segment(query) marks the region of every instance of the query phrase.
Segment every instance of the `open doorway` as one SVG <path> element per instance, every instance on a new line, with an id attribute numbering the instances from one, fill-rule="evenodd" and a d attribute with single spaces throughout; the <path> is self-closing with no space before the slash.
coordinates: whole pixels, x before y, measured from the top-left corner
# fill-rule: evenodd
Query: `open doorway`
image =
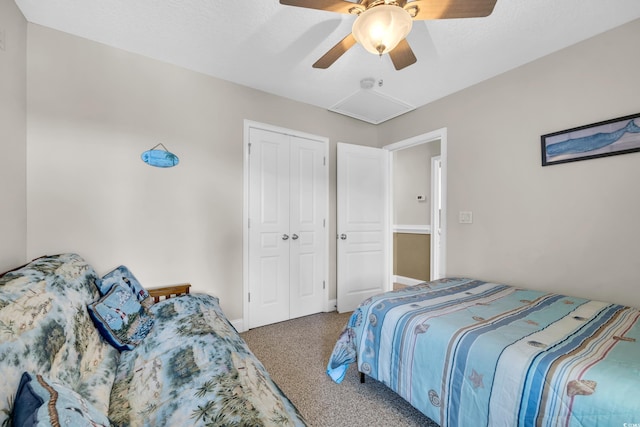
<path id="1" fill-rule="evenodd" d="M 392 264 L 391 282 L 398 285 L 413 285 L 445 276 L 445 258 L 446 228 L 445 224 L 446 190 L 446 129 L 439 130 L 383 147 L 391 152 L 391 212 L 390 219 Z"/>

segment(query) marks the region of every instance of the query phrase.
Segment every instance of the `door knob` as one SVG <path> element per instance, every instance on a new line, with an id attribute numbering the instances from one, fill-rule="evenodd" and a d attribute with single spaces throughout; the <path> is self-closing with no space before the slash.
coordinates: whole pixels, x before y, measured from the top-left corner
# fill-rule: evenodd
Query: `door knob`
<path id="1" fill-rule="evenodd" d="M 340 239 L 342 240 L 346 240 L 347 239 L 347 235 L 343 233 L 343 234 L 340 235 Z"/>
<path id="2" fill-rule="evenodd" d="M 286 240 L 285 241 L 289 239 L 289 235 L 285 234 L 282 235 L 282 240 Z"/>
<path id="3" fill-rule="evenodd" d="M 296 234 L 294 234 L 291 236 L 293 240 L 296 240 L 300 237 Z"/>

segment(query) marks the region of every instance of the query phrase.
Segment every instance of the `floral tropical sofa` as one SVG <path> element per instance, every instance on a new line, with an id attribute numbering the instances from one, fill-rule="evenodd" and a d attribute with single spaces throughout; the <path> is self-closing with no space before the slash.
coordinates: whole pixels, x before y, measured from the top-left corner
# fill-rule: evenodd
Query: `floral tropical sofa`
<path id="1" fill-rule="evenodd" d="M 223 314 L 215 297 L 199 294 L 186 294 L 150 305 L 147 292 L 124 276 L 112 275 L 99 278 L 92 267 L 74 253 L 40 258 L 19 269 L 3 274 L 0 281 L 0 426 L 42 425 L 95 426 L 208 426 L 212 425 L 265 426 L 298 426 L 306 424 L 299 412 L 273 381 Z M 103 320 L 128 328 L 124 331 L 105 331 Z M 101 304 L 116 301 L 125 304 L 108 313 Z"/>

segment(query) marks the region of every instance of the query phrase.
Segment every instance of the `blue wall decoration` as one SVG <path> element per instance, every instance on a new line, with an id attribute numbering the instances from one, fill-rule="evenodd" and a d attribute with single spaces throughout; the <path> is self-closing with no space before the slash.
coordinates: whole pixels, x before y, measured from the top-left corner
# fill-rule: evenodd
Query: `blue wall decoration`
<path id="1" fill-rule="evenodd" d="M 179 161 L 178 156 L 171 152 L 161 143 L 142 153 L 141 157 L 143 161 L 147 164 L 151 166 L 163 168 L 167 168 L 172 167 L 178 165 Z M 160 145 L 163 149 L 157 149 Z"/>
<path id="2" fill-rule="evenodd" d="M 542 166 L 615 155 L 640 151 L 640 114 L 635 114 L 549 134 L 541 136 Z"/>

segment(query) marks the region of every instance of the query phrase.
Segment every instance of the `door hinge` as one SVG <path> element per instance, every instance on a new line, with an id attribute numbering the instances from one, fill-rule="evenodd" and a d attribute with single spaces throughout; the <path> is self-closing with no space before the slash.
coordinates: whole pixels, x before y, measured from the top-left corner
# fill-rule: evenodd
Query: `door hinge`
<path id="1" fill-rule="evenodd" d="M 250 293 L 249 291 L 248 296 L 248 302 L 250 303 L 251 302 Z"/>
<path id="2" fill-rule="evenodd" d="M 248 228 L 250 228 L 251 222 L 249 217 L 248 220 Z"/>
<path id="3" fill-rule="evenodd" d="M 324 156 L 323 159 L 323 166 L 326 166 L 326 156 Z"/>
<path id="4" fill-rule="evenodd" d="M 323 291 L 326 287 L 326 281 L 323 280 Z"/>
<path id="5" fill-rule="evenodd" d="M 326 219 L 323 219 L 323 228 L 326 228 Z"/>
<path id="6" fill-rule="evenodd" d="M 251 145 L 253 144 L 249 143 L 248 144 L 248 153 L 250 156 L 251 152 Z"/>

